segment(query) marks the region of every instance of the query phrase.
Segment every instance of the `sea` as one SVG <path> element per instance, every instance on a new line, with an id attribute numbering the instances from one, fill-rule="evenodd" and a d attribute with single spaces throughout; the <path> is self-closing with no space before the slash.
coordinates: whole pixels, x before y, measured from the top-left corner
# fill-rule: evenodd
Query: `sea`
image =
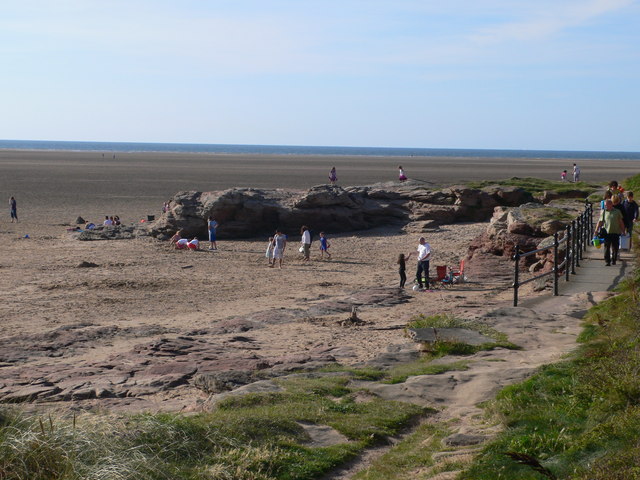
<path id="1" fill-rule="evenodd" d="M 469 149 L 423 148 L 316 146 L 211 144 L 112 142 L 64 141 L 20 140 L 0 140 L 0 150 L 90 151 L 105 152 L 156 152 L 179 153 L 244 154 L 313 155 L 342 156 L 420 157 L 495 158 L 550 159 L 554 158 L 567 159 L 599 159 L 622 160 L 640 160 L 640 152 L 604 151 L 511 150 L 503 149 Z"/>

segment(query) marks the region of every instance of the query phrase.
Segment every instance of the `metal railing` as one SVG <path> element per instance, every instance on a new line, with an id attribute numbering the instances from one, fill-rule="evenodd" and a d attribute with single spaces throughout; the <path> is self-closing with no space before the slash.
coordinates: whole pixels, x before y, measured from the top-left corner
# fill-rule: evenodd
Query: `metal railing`
<path id="1" fill-rule="evenodd" d="M 520 245 L 516 244 L 513 258 L 515 265 L 513 286 L 514 290 L 514 306 L 518 306 L 518 291 L 520 286 L 553 274 L 554 296 L 559 296 L 558 289 L 559 278 L 563 269 L 566 281 L 570 281 L 570 274 L 576 275 L 576 267 L 579 267 L 585 251 L 591 239 L 591 233 L 593 229 L 593 205 L 586 200 L 584 211 L 566 227 L 564 234 L 561 239 L 559 233 L 555 233 L 552 246 L 525 252 L 520 252 Z M 520 281 L 520 259 L 553 249 L 553 269 L 548 272 Z M 559 246 L 566 243 L 564 260 L 559 264 Z"/>

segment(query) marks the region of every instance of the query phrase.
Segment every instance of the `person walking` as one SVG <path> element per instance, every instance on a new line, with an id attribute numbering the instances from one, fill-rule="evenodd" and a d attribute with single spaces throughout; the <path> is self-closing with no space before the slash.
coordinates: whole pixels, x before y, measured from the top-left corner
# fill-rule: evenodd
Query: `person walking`
<path id="1" fill-rule="evenodd" d="M 614 208 L 612 200 L 608 199 L 605 202 L 605 209 L 601 214 L 599 220 L 596 225 L 594 236 L 598 236 L 601 226 L 607 231 L 604 235 L 605 240 L 604 259 L 607 266 L 612 264 L 615 265 L 618 258 L 619 244 L 620 235 L 625 232 L 625 226 L 623 220 L 622 214 L 619 209 Z"/>
<path id="2" fill-rule="evenodd" d="M 216 230 L 218 226 L 218 222 L 214 219 L 213 215 L 210 215 L 207 222 L 209 239 L 210 245 L 208 250 L 217 250 L 216 235 Z"/>
<path id="3" fill-rule="evenodd" d="M 286 237 L 278 228 L 273 238 L 274 245 L 273 256 L 274 260 L 270 267 L 275 267 L 276 260 L 278 260 L 279 268 L 282 269 L 284 250 L 285 252 L 287 242 Z"/>
<path id="4" fill-rule="evenodd" d="M 14 219 L 16 224 L 17 222 L 18 224 L 17 207 L 17 203 L 14 197 L 12 195 L 10 198 L 10 209 L 11 223 L 14 223 Z"/>
<path id="5" fill-rule="evenodd" d="M 417 259 L 417 264 L 416 279 L 420 289 L 429 288 L 429 262 L 431 254 L 431 248 L 424 237 L 420 237 L 417 249 L 418 254 Z M 424 288 L 423 285 L 423 274 L 424 276 Z"/>
<path id="6" fill-rule="evenodd" d="M 631 251 L 632 245 L 632 233 L 634 224 L 638 219 L 639 213 L 639 209 L 638 205 L 635 201 L 633 192 L 629 191 L 630 192 L 626 192 L 626 198 L 622 205 L 625 214 L 624 218 L 626 233 L 629 237 L 628 251 Z"/>
<path id="7" fill-rule="evenodd" d="M 320 246 L 321 256 L 321 260 L 324 260 L 324 256 L 326 255 L 328 259 L 331 259 L 331 255 L 328 250 L 330 247 L 330 245 L 324 232 L 320 232 L 319 235 Z"/>
<path id="8" fill-rule="evenodd" d="M 302 251 L 304 258 L 304 262 L 309 262 L 310 260 L 311 233 L 310 233 L 309 229 L 305 224 L 301 228 L 301 243 Z"/>
<path id="9" fill-rule="evenodd" d="M 573 182 L 576 183 L 580 181 L 580 169 L 575 162 L 573 165 Z"/>

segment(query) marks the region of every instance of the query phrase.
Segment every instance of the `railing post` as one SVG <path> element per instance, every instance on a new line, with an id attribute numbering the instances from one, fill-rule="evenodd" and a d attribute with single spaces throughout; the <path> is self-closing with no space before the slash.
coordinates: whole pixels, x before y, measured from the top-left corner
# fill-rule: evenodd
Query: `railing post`
<path id="1" fill-rule="evenodd" d="M 578 242 L 579 260 L 583 260 L 584 229 L 585 231 L 584 226 L 583 217 L 579 215 L 578 220 Z"/>
<path id="2" fill-rule="evenodd" d="M 566 228 L 565 239 L 565 278 L 568 282 L 570 278 L 570 268 L 571 256 L 570 251 L 571 233 L 571 229 L 569 224 Z"/>
<path id="3" fill-rule="evenodd" d="M 571 239 L 571 274 L 575 275 L 576 273 L 575 268 L 576 264 L 575 239 L 576 236 L 575 221 L 572 221 L 570 225 L 571 231 L 572 232 Z"/>
<path id="4" fill-rule="evenodd" d="M 576 220 L 572 220 L 572 224 L 574 231 L 574 253 L 575 267 L 580 267 L 580 262 L 579 243 L 580 233 L 578 223 Z M 575 274 L 575 271 L 571 272 Z"/>
<path id="5" fill-rule="evenodd" d="M 558 234 L 557 231 L 554 235 L 554 265 L 553 269 L 554 281 L 554 296 L 559 296 L 558 285 L 558 244 L 559 246 L 558 239 Z"/>
<path id="6" fill-rule="evenodd" d="M 513 287 L 514 285 L 514 299 L 513 303 L 514 307 L 517 307 L 518 301 L 519 276 L 519 258 L 520 260 L 519 244 L 516 244 L 515 249 L 514 257 L 513 258 L 515 261 L 514 282 Z"/>

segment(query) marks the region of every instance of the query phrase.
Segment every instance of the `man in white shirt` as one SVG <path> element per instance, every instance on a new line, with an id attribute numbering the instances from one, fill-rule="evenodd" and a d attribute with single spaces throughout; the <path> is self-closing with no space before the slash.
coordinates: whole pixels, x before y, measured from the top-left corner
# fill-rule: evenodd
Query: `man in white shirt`
<path id="1" fill-rule="evenodd" d="M 417 265 L 416 279 L 418 283 L 420 289 L 429 288 L 429 263 L 431 252 L 430 245 L 426 241 L 425 237 L 420 237 L 418 246 L 417 251 L 418 252 Z M 422 276 L 424 273 L 424 281 L 425 285 L 423 288 L 423 281 Z"/>
<path id="2" fill-rule="evenodd" d="M 304 257 L 304 261 L 307 262 L 311 259 L 310 258 L 311 234 L 309 229 L 306 225 L 301 227 L 301 240 L 302 252 Z"/>
<path id="3" fill-rule="evenodd" d="M 579 182 L 580 176 L 580 168 L 578 167 L 576 163 L 574 163 L 573 166 L 573 179 L 574 183 L 575 183 Z"/>

